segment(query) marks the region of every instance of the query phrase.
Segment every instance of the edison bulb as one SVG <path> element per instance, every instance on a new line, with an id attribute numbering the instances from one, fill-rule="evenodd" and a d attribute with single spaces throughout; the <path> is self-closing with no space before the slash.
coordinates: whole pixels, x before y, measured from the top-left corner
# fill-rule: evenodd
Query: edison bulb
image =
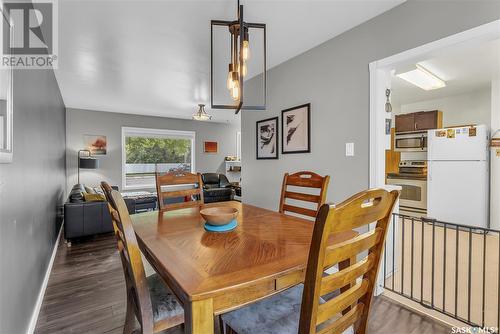
<path id="1" fill-rule="evenodd" d="M 234 84 L 232 77 L 233 77 L 233 72 L 229 72 L 228 74 L 227 81 L 227 89 L 229 89 L 229 90 L 233 88 Z"/>
<path id="2" fill-rule="evenodd" d="M 239 99 L 239 83 L 238 81 L 234 81 L 234 84 L 232 89 L 231 90 L 231 96 L 233 100 L 238 101 Z"/>
<path id="3" fill-rule="evenodd" d="M 233 88 L 234 83 L 233 80 L 234 82 L 233 76 L 234 66 L 231 62 L 228 66 L 228 72 L 227 83 L 226 85 L 229 90 Z"/>
<path id="4" fill-rule="evenodd" d="M 250 57 L 250 53 L 249 42 L 248 40 L 244 40 L 243 42 L 242 49 L 242 56 L 245 61 Z"/>

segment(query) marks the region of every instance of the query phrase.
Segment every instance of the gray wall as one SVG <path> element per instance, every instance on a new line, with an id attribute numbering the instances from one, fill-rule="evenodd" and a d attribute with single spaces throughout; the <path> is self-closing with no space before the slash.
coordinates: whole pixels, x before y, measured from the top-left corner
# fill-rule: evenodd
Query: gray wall
<path id="1" fill-rule="evenodd" d="M 27 329 L 46 271 L 57 236 L 56 211 L 57 205 L 64 201 L 65 171 L 65 107 L 53 71 L 49 70 L 19 70 L 14 73 L 14 146 L 13 164 L 0 164 L 0 325 L 0 333 L 24 333 Z"/>
<path id="2" fill-rule="evenodd" d="M 268 71 L 268 99 L 266 112 L 250 111 L 242 113 L 242 162 L 244 167 L 242 171 L 243 201 L 271 209 L 277 209 L 283 173 L 305 170 L 332 175 L 328 195 L 328 201 L 338 202 L 369 186 L 369 63 L 500 18 L 500 1 L 409 1 L 290 60 Z M 280 155 L 279 160 L 256 160 L 255 145 L 256 121 L 279 115 L 281 120 L 281 110 L 305 103 L 311 103 L 311 153 Z M 345 142 L 355 142 L 355 157 L 345 157 Z M 269 51 L 280 45 L 268 45 Z"/>
<path id="3" fill-rule="evenodd" d="M 224 157 L 228 155 L 236 155 L 236 134 L 240 129 L 240 123 L 229 124 L 206 122 L 200 122 L 188 120 L 136 115 L 84 110 L 67 108 L 66 116 L 67 150 L 67 172 L 68 178 L 67 185 L 69 190 L 77 181 L 77 151 L 84 148 L 83 135 L 88 134 L 107 135 L 107 156 L 98 156 L 100 165 L 98 170 L 81 170 L 80 181 L 88 185 L 98 185 L 103 179 L 122 188 L 122 159 L 121 136 L 122 127 L 136 127 L 162 129 L 192 131 L 196 131 L 195 166 L 197 172 L 215 172 L 224 173 L 225 167 Z M 207 154 L 203 152 L 203 141 L 218 141 L 218 154 Z"/>

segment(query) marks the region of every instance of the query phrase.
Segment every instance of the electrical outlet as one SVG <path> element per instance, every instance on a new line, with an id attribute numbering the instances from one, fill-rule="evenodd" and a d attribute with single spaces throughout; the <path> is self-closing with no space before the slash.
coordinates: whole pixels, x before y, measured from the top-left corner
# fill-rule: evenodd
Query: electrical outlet
<path id="1" fill-rule="evenodd" d="M 354 156 L 354 143 L 346 143 L 346 156 Z"/>

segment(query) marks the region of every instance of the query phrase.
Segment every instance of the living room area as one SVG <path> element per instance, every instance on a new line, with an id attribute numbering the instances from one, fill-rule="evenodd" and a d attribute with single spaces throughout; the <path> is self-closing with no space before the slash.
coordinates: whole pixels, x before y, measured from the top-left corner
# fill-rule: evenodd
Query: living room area
<path id="1" fill-rule="evenodd" d="M 200 173 L 203 184 L 204 203 L 209 203 L 222 201 L 241 200 L 241 146 L 240 117 L 236 115 L 232 116 L 232 120 L 223 123 L 215 122 L 202 122 L 195 120 L 138 115 L 66 108 L 66 162 L 68 199 L 64 206 L 65 222 L 64 237 L 69 246 L 74 239 L 112 231 L 111 218 L 108 214 L 100 184 L 104 180 L 122 193 L 131 214 L 159 209 L 155 175 L 175 172 Z M 186 200 L 179 198 L 173 198 L 170 202 Z"/>

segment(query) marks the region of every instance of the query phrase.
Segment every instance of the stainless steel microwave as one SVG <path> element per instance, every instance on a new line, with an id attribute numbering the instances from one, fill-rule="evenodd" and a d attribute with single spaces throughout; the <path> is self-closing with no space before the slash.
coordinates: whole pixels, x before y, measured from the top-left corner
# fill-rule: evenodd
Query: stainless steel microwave
<path id="1" fill-rule="evenodd" d="M 396 133 L 394 139 L 394 150 L 401 152 L 427 152 L 427 132 L 425 131 L 423 132 L 421 131 L 419 132 Z"/>

